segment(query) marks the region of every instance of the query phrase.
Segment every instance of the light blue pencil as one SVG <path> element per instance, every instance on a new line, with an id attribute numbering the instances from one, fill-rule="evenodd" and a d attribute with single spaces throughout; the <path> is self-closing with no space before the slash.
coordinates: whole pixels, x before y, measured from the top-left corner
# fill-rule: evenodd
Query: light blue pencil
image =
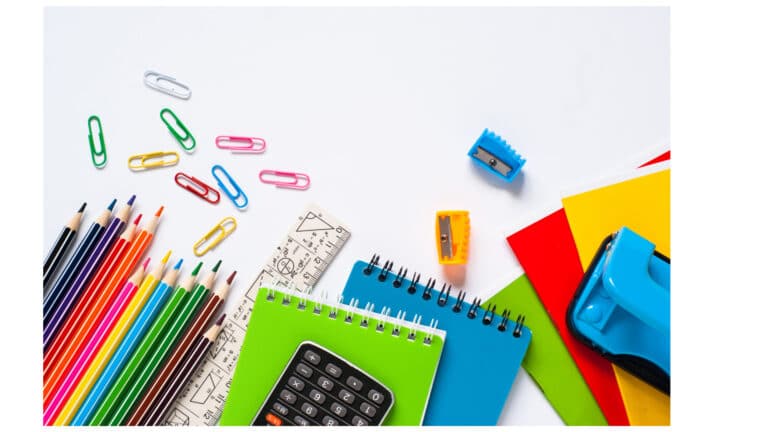
<path id="1" fill-rule="evenodd" d="M 87 425 L 99 406 L 126 362 L 142 338 L 169 297 L 172 291 L 182 263 L 184 259 L 180 259 L 171 271 L 166 274 L 144 306 L 102 373 L 90 391 L 70 424 L 74 426 L 80 426 Z"/>

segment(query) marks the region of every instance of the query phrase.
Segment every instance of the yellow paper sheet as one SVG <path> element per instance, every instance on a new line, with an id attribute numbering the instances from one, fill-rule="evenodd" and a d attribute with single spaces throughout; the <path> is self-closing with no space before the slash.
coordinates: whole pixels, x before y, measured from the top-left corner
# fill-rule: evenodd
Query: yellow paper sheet
<path id="1" fill-rule="evenodd" d="M 671 258 L 670 247 L 670 170 L 667 169 L 567 197 L 562 200 L 583 268 L 586 271 L 601 242 L 608 234 L 626 226 L 654 243 L 658 251 Z M 669 397 L 642 381 L 620 369 L 615 367 L 617 379 L 631 425 L 670 425 L 670 402 Z"/>

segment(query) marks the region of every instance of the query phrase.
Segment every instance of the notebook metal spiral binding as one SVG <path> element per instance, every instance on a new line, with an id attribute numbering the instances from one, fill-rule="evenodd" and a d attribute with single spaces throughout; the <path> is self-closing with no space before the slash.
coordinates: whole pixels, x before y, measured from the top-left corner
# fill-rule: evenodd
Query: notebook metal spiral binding
<path id="1" fill-rule="evenodd" d="M 504 333 L 508 328 L 511 315 L 511 310 L 504 309 L 500 315 L 496 313 L 497 305 L 489 304 L 487 309 L 480 307 L 482 302 L 479 297 L 475 297 L 470 304 L 466 315 L 468 319 L 474 319 L 482 312 L 481 323 L 486 326 L 491 326 L 499 315 L 500 321 L 496 328 Z M 387 282 L 390 273 L 394 274 L 393 270 L 394 262 L 387 259 L 375 278 L 380 282 Z M 452 286 L 444 283 L 436 299 L 437 307 L 445 307 L 450 297 Z M 433 297 L 432 293 L 438 280 L 429 277 L 420 296 L 426 301 L 431 301 Z M 409 270 L 401 266 L 398 271 L 392 283 L 393 288 L 402 288 Z M 525 315 L 519 314 L 516 318 L 511 332 L 513 336 L 517 338 L 521 336 L 525 319 Z M 380 258 L 379 254 L 374 254 L 367 265 L 363 270 L 364 275 L 369 276 L 374 274 L 374 269 L 379 266 Z M 463 313 L 466 293 L 460 290 L 457 295 L 455 304 L 450 309 L 455 313 Z M 421 274 L 414 272 L 410 283 L 406 291 L 410 294 L 417 294 Z M 402 315 L 398 312 L 398 319 Z"/>
<path id="2" fill-rule="evenodd" d="M 397 337 L 404 333 L 409 340 L 415 341 L 419 336 L 419 332 L 423 333 L 422 344 L 431 346 L 434 335 L 443 332 L 438 329 L 438 321 L 433 318 L 428 326 L 421 323 L 423 316 L 417 315 L 410 321 L 406 321 L 406 312 L 401 310 L 392 318 L 390 307 L 383 306 L 380 312 L 375 312 L 375 304 L 369 303 L 360 309 L 358 299 L 351 299 L 347 305 L 343 303 L 341 296 L 337 297 L 336 302 L 329 302 L 322 300 L 328 296 L 322 293 L 315 295 L 308 295 L 286 291 L 274 287 L 267 290 L 266 300 L 270 302 L 277 302 L 284 307 L 295 307 L 300 310 L 308 310 L 308 302 L 312 302 L 313 306 L 309 309 L 314 315 L 321 316 L 326 313 L 328 318 L 335 319 L 340 318 L 351 325 L 358 315 L 361 319 L 358 325 L 362 328 L 366 329 L 370 327 L 379 333 L 384 333 L 388 323 L 391 327 L 391 335 Z M 319 295 L 320 299 L 315 299 Z"/>

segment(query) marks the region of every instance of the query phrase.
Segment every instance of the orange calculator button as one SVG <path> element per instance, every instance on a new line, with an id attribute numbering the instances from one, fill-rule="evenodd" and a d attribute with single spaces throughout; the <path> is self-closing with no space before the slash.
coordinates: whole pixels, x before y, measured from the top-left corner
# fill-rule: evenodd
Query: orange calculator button
<path id="1" fill-rule="evenodd" d="M 282 425 L 282 420 L 278 417 L 272 414 L 273 413 L 268 413 L 265 418 L 268 423 L 274 426 L 278 426 Z"/>

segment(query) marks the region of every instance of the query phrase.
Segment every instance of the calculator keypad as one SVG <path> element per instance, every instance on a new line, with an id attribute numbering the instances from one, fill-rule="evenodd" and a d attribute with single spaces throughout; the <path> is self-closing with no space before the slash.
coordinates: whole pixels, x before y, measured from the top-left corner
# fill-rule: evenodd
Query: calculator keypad
<path id="1" fill-rule="evenodd" d="M 337 355 L 318 345 L 310 342 L 301 344 L 252 423 L 254 425 L 302 425 L 350 425 L 361 426 L 382 424 L 394 402 L 394 396 L 383 384 Z"/>

